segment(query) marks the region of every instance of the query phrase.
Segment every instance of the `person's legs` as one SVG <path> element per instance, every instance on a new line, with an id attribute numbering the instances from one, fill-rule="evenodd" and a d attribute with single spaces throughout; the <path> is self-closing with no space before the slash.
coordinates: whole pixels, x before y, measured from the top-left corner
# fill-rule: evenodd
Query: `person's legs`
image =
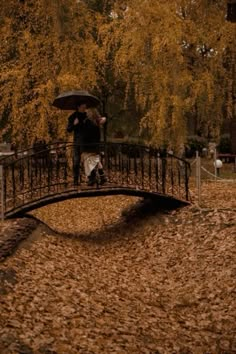
<path id="1" fill-rule="evenodd" d="M 98 166 L 98 172 L 100 176 L 100 184 L 102 184 L 102 185 L 107 182 L 107 179 L 104 172 L 102 163 L 100 162 L 102 161 L 99 161 Z"/>
<path id="2" fill-rule="evenodd" d="M 91 186 L 97 183 L 96 171 L 98 163 L 99 163 L 99 156 L 95 153 L 84 152 L 82 155 L 82 157 L 84 165 L 85 174 L 88 180 L 88 185 Z"/>
<path id="3" fill-rule="evenodd" d="M 107 182 L 107 179 L 104 173 L 103 166 L 100 159 L 100 155 L 95 153 L 86 153 L 86 152 L 82 154 L 82 160 L 84 164 L 84 166 L 85 174 L 88 179 L 88 186 L 92 186 L 98 182 L 97 179 L 97 169 L 99 174 L 100 178 L 99 177 L 101 186 L 102 185 Z"/>
<path id="4" fill-rule="evenodd" d="M 77 146 L 74 147 L 73 162 L 73 171 L 74 181 L 74 185 L 78 185 L 79 183 L 79 177 L 80 173 L 79 175 L 80 161 L 80 156 L 79 147 Z"/>
<path id="5" fill-rule="evenodd" d="M 96 168 L 94 168 L 91 172 L 89 176 L 88 177 L 88 183 L 87 181 L 88 186 L 92 186 L 97 182 L 96 173 Z"/>

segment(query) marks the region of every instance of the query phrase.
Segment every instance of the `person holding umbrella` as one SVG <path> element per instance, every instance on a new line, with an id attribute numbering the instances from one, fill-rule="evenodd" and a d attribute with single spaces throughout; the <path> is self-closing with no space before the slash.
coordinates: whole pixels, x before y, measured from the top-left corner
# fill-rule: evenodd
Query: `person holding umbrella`
<path id="1" fill-rule="evenodd" d="M 64 110 L 75 110 L 75 112 L 69 116 L 68 121 L 67 130 L 69 133 L 74 131 L 74 157 L 73 161 L 74 177 L 74 184 L 78 186 L 79 178 L 80 154 L 82 154 L 82 158 L 84 163 L 85 173 L 88 178 L 88 184 L 92 185 L 96 183 L 96 169 L 97 167 L 100 175 L 100 183 L 103 184 L 106 182 L 100 159 L 99 151 L 100 135 L 100 126 L 106 122 L 106 118 L 99 115 L 97 111 L 92 110 L 101 103 L 97 97 L 90 94 L 86 91 L 69 91 L 58 96 L 53 103 L 54 106 Z M 87 108 L 92 109 L 88 111 L 90 118 L 90 120 L 87 114 Z"/>

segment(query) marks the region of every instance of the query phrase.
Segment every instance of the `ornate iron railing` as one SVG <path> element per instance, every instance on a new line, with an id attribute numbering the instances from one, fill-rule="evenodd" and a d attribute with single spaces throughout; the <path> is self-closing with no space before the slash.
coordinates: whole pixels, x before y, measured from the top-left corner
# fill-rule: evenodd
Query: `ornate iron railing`
<path id="1" fill-rule="evenodd" d="M 101 144 L 100 148 L 103 158 L 102 158 L 105 171 L 108 181 L 104 186 L 88 187 L 86 181 L 83 170 L 83 164 L 81 163 L 76 167 L 74 163 L 74 155 L 75 149 L 79 150 L 79 147 L 71 143 L 60 142 L 48 146 L 46 150 L 36 151 L 32 148 L 29 149 L 3 159 L 0 162 L 2 169 L 2 205 L 3 215 L 9 212 L 31 203 L 39 201 L 43 198 L 57 195 L 61 193 L 70 192 L 75 190 L 80 191 L 90 190 L 96 188 L 104 188 L 108 189 L 121 188 L 134 189 L 156 194 L 171 196 L 177 199 L 185 201 L 189 201 L 189 192 L 188 183 L 190 172 L 190 164 L 184 160 L 172 155 L 162 153 L 157 149 L 145 146 L 132 145 L 128 144 L 111 143 Z M 74 174 L 77 167 L 79 170 L 79 186 L 74 186 Z"/>

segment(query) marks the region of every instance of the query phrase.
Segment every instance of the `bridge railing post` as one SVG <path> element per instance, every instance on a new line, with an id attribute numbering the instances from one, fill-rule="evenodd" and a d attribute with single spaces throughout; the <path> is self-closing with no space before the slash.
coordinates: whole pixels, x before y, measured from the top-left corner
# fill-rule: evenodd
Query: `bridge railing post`
<path id="1" fill-rule="evenodd" d="M 166 174 L 167 170 L 166 172 L 167 164 L 166 155 L 165 155 L 161 157 L 162 165 L 162 193 L 165 194 L 166 192 L 166 180 L 167 172 Z"/>
<path id="2" fill-rule="evenodd" d="M 184 176 L 185 182 L 184 180 L 185 186 L 185 198 L 187 202 L 189 199 L 189 181 L 190 169 L 189 171 L 190 167 L 186 164 L 188 163 L 185 163 L 185 172 Z"/>
<path id="3" fill-rule="evenodd" d="M 5 194 L 4 177 L 4 170 L 3 165 L 0 165 L 0 185 L 1 201 L 1 220 L 3 221 L 5 218 Z"/>
<path id="4" fill-rule="evenodd" d="M 200 158 L 199 153 L 197 150 L 196 155 L 196 185 L 198 201 L 198 206 L 200 206 L 201 202 L 201 156 Z"/>

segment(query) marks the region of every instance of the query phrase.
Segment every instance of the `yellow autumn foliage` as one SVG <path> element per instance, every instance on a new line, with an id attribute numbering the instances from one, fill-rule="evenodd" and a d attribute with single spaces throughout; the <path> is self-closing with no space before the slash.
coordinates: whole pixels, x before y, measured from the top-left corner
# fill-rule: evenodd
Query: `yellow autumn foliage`
<path id="1" fill-rule="evenodd" d="M 195 2 L 188 0 L 153 1 L 147 0 L 129 0 L 122 16 L 115 17 L 111 27 L 115 35 L 107 41 L 109 47 L 116 48 L 114 62 L 117 78 L 126 80 L 128 89 L 134 89 L 136 101 L 143 113 L 141 127 L 148 128 L 151 132 L 153 144 L 161 144 L 174 145 L 184 142 L 187 132 L 188 119 L 196 119 L 201 134 L 217 138 L 219 134 L 223 121 L 233 115 L 233 106 L 232 97 L 236 80 L 234 63 L 235 57 L 236 30 L 234 25 L 225 22 L 225 4 L 221 1 L 209 1 L 203 0 Z M 234 76 L 233 83 L 229 80 Z M 105 31 L 102 36 L 107 37 Z"/>
<path id="2" fill-rule="evenodd" d="M 205 136 L 217 138 L 224 120 L 235 116 L 235 59 L 236 25 L 225 21 L 226 3 L 220 0 L 211 1 L 207 0 L 158 0 L 154 2 L 150 0 L 33 0 L 9 0 L 2 5 L 0 11 L 1 34 L 0 67 L 0 109 L 2 137 L 7 135 L 19 143 L 31 144 L 36 135 L 49 140 L 58 137 L 66 138 L 65 123 L 68 112 L 62 112 L 52 107 L 53 100 L 60 92 L 73 89 L 86 89 L 106 98 L 110 103 L 123 100 L 124 108 L 132 100 L 136 106 L 140 121 L 140 126 L 154 145 L 165 144 L 175 146 L 185 142 L 189 120 L 194 120 L 199 133 Z M 137 119 L 134 115 L 134 124 Z"/>
<path id="3" fill-rule="evenodd" d="M 92 34 L 94 27 L 94 18 L 84 5 L 72 0 L 49 0 L 24 1 L 12 0 L 7 4 L 1 7 L 1 43 L 5 43 L 1 47 L 0 76 L 1 116 L 7 116 L 8 128 L 12 138 L 20 144 L 31 144 L 36 136 L 43 137 L 48 140 L 52 137 L 65 137 L 65 121 L 63 113 L 51 106 L 56 95 L 69 89 L 94 89 L 97 85 L 96 61 L 97 45 Z M 59 120 L 63 120 L 62 125 Z"/>

